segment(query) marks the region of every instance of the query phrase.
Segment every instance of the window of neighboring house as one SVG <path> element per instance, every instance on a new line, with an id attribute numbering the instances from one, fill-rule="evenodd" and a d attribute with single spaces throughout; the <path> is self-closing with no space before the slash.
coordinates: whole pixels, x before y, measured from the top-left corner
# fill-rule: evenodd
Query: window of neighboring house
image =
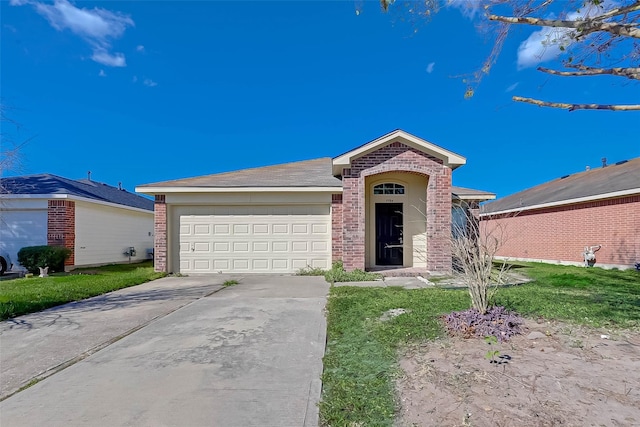
<path id="1" fill-rule="evenodd" d="M 394 194 L 399 195 L 405 194 L 405 188 L 403 185 L 392 183 L 385 183 L 374 186 L 373 193 L 375 195 L 389 195 Z"/>

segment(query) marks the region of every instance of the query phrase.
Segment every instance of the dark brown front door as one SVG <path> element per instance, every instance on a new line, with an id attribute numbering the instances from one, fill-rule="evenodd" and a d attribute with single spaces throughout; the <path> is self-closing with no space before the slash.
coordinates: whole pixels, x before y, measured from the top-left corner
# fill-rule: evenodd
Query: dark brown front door
<path id="1" fill-rule="evenodd" d="M 403 265 L 403 215 L 401 203 L 375 203 L 376 245 L 376 265 Z"/>

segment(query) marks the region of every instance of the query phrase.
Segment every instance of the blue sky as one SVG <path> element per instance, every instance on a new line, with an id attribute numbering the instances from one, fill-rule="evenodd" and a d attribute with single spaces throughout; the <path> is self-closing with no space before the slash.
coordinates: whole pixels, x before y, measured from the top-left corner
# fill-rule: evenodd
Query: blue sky
<path id="1" fill-rule="evenodd" d="M 22 168 L 12 174 L 52 173 L 70 178 L 84 178 L 90 169 L 93 179 L 116 186 L 119 181 L 130 191 L 141 184 L 321 157 L 333 157 L 395 129 L 400 128 L 466 157 L 468 164 L 453 172 L 454 185 L 493 191 L 500 197 L 561 176 L 599 166 L 602 156 L 613 162 L 640 156 L 639 114 L 631 112 L 566 111 L 540 108 L 510 101 L 513 94 L 556 101 L 637 103 L 640 87 L 635 83 L 609 77 L 576 79 L 548 76 L 534 70 L 542 56 L 548 66 L 558 65 L 555 53 L 541 48 L 535 27 L 514 29 L 496 65 L 469 101 L 464 98 L 463 76 L 476 70 L 492 47 L 486 36 L 479 33 L 465 9 L 447 7 L 428 23 L 409 18 L 398 10 L 384 15 L 376 2 L 306 2 L 130 1 L 88 2 L 15 0 L 0 2 L 1 58 L 0 84 L 3 104 L 10 107 L 8 115 L 22 126 L 18 130 L 5 124 L 2 131 L 18 141 L 31 138 L 22 150 Z"/>

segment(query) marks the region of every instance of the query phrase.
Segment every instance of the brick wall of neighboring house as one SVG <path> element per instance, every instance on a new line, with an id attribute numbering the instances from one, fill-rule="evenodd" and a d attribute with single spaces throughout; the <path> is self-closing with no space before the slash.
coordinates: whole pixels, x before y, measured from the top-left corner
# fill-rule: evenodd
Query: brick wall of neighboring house
<path id="1" fill-rule="evenodd" d="M 74 251 L 75 247 L 75 202 L 66 200 L 49 200 L 47 212 L 47 245 L 52 246 L 62 246 L 71 250 L 71 254 L 65 262 L 65 266 L 70 266 L 74 265 L 75 261 Z"/>
<path id="2" fill-rule="evenodd" d="M 343 198 L 342 194 L 333 194 L 332 198 L 331 219 L 332 223 L 332 262 L 343 260 Z"/>
<path id="3" fill-rule="evenodd" d="M 168 249 L 167 244 L 167 208 L 165 200 L 165 195 L 155 195 L 154 214 L 154 268 L 156 272 L 168 272 L 167 257 L 167 253 Z"/>
<path id="4" fill-rule="evenodd" d="M 486 233 L 499 226 L 504 236 L 502 246 L 498 252 L 499 256 L 555 262 L 559 261 L 580 263 L 584 261 L 582 255 L 585 246 L 602 245 L 601 249 L 596 253 L 597 264 L 607 264 L 615 266 L 631 266 L 640 261 L 640 195 L 625 197 L 526 211 L 515 214 L 508 214 L 492 219 L 483 218 L 481 225 Z"/>
<path id="5" fill-rule="evenodd" d="M 344 267 L 349 270 L 365 268 L 365 177 L 388 172 L 410 172 L 428 176 L 428 184 L 426 192 L 427 238 L 427 270 L 437 272 L 451 272 L 451 251 L 450 244 L 451 222 L 451 169 L 443 164 L 442 160 L 436 158 L 399 142 L 395 142 L 373 152 L 353 160 L 350 167 L 343 170 L 343 220 L 342 245 Z"/>

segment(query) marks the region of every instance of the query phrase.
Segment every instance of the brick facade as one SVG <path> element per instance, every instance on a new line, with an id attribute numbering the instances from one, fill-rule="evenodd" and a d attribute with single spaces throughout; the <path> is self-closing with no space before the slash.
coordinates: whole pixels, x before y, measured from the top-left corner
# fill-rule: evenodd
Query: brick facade
<path id="1" fill-rule="evenodd" d="M 585 246 L 602 245 L 601 249 L 596 253 L 597 265 L 631 266 L 640 261 L 640 195 L 631 196 L 520 212 L 516 214 L 499 216 L 492 219 L 483 218 L 481 225 L 488 230 L 500 225 L 505 235 L 498 256 L 536 260 L 572 262 L 579 263 L 583 261 L 582 254 Z"/>
<path id="2" fill-rule="evenodd" d="M 60 246 L 65 247 L 71 250 L 71 254 L 65 262 L 65 266 L 72 266 L 75 262 L 75 202 L 66 200 L 49 200 L 47 212 L 47 246 Z"/>
<path id="3" fill-rule="evenodd" d="M 155 195 L 154 216 L 154 268 L 156 272 L 168 272 L 167 257 L 168 244 L 167 233 L 167 208 L 165 200 L 165 195 Z"/>
<path id="4" fill-rule="evenodd" d="M 451 222 L 451 169 L 439 159 L 399 142 L 395 142 L 351 161 L 351 167 L 343 169 L 342 222 L 342 245 L 341 249 L 344 266 L 348 270 L 365 269 L 365 207 L 366 177 L 388 172 L 403 172 L 420 174 L 428 177 L 428 184 L 425 192 L 426 204 L 427 238 L 427 270 L 435 272 L 451 272 L 451 251 L 450 244 Z"/>

